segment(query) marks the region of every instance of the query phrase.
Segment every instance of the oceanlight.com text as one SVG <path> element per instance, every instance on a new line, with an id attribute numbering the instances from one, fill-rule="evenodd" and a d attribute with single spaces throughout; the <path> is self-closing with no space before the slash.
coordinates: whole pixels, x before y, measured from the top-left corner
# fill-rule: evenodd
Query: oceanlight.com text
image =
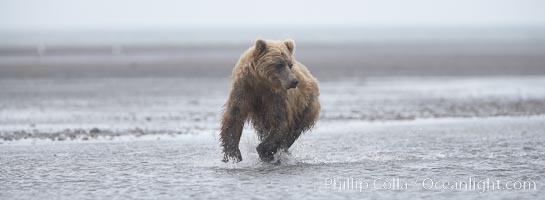
<path id="1" fill-rule="evenodd" d="M 364 179 L 348 177 L 350 178 L 334 178 L 330 177 L 324 179 L 323 186 L 326 189 L 340 191 L 354 191 L 377 190 L 439 190 L 462 191 L 475 191 L 479 192 L 496 191 L 510 190 L 533 191 L 537 190 L 537 185 L 535 181 L 529 180 L 498 180 L 487 178 L 479 179 L 470 177 L 470 178 L 461 179 L 445 180 L 430 178 L 422 178 L 414 180 L 409 180 L 397 178 L 378 178 Z"/>

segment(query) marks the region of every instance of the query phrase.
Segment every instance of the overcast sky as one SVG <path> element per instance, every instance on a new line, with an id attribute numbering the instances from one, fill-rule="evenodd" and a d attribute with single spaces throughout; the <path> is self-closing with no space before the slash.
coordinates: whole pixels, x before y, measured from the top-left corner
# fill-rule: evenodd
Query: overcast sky
<path id="1" fill-rule="evenodd" d="M 227 0 L 223 1 L 201 0 L 184 1 L 178 0 L 150 0 L 146 1 L 136 0 L 0 0 L 0 30 L 50 30 L 55 29 L 68 30 L 91 29 L 132 29 L 163 28 L 172 29 L 188 27 L 249 26 L 329 26 L 333 25 L 346 26 L 476 26 L 483 25 L 545 25 L 545 0 L 334 0 L 315 0 L 309 1 L 273 0 L 264 1 L 248 0 Z"/>

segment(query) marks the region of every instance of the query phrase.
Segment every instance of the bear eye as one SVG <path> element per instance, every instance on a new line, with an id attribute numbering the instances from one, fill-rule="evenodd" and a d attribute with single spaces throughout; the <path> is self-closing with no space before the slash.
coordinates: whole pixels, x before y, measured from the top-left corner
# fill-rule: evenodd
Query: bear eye
<path id="1" fill-rule="evenodd" d="M 293 64 L 290 64 L 289 67 L 291 70 L 293 66 Z"/>
<path id="2" fill-rule="evenodd" d="M 281 69 L 285 67 L 284 64 L 276 64 L 275 67 L 277 69 Z"/>

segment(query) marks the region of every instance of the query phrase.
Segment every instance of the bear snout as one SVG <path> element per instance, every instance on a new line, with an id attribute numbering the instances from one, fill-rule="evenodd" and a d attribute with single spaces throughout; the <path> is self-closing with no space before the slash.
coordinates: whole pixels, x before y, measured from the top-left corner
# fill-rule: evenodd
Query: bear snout
<path id="1" fill-rule="evenodd" d="M 297 79 L 293 79 L 292 81 L 291 79 L 288 89 L 295 88 L 296 88 L 299 82 Z"/>

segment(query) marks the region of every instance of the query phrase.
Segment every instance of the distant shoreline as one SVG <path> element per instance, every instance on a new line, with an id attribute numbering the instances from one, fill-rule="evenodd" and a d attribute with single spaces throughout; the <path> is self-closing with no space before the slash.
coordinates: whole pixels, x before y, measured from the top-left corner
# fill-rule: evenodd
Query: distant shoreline
<path id="1" fill-rule="evenodd" d="M 295 57 L 308 67 L 320 79 L 363 78 L 373 76 L 480 76 L 545 75 L 545 41 L 512 41 L 473 40 L 469 41 L 395 41 L 342 43 L 315 43 L 297 42 Z M 103 46 L 99 45 L 91 46 L 80 45 L 64 46 L 51 46 L 40 48 L 23 47 L 13 48 L 4 46 L 0 47 L 0 78 L 12 78 L 113 77 L 229 77 L 232 69 L 242 52 L 252 45 L 250 40 L 247 44 L 243 44 L 163 45 L 159 44 L 151 45 Z"/>

